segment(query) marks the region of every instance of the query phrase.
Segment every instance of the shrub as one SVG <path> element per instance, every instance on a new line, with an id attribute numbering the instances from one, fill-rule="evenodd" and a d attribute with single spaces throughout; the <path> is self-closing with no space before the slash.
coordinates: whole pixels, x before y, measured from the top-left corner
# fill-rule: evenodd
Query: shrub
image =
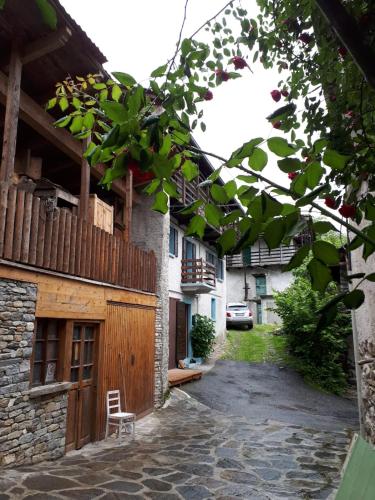
<path id="1" fill-rule="evenodd" d="M 196 314 L 193 318 L 193 327 L 191 332 L 191 336 L 193 352 L 194 356 L 197 357 L 207 358 L 213 350 L 215 339 L 215 327 L 214 323 L 211 319 L 206 316 Z"/>
<path id="2" fill-rule="evenodd" d="M 299 270 L 295 275 L 296 279 L 286 290 L 275 294 L 276 312 L 283 320 L 283 330 L 287 337 L 289 350 L 296 360 L 295 368 L 311 383 L 319 386 L 323 389 L 340 395 L 346 388 L 346 375 L 344 370 L 347 348 L 347 339 L 351 332 L 351 315 L 346 309 L 341 308 L 333 324 L 321 330 L 317 330 L 317 324 L 319 316 L 318 309 L 338 292 L 334 285 L 324 294 L 312 290 L 310 281 L 304 275 L 303 271 Z"/>

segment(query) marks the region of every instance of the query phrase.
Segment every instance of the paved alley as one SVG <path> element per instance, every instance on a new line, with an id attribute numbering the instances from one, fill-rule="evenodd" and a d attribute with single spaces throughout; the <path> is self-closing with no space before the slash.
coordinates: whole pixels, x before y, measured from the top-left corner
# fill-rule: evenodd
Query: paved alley
<path id="1" fill-rule="evenodd" d="M 179 390 L 174 390 L 165 408 L 155 412 L 138 423 L 136 440 L 120 444 L 112 438 L 106 442 L 88 446 L 57 461 L 5 470 L 0 480 L 0 500 L 13 499 L 107 499 L 140 499 L 145 498 L 167 500 L 181 499 L 196 500 L 209 498 L 226 499 L 240 498 L 257 500 L 276 499 L 327 499 L 337 484 L 339 473 L 350 439 L 350 432 L 340 428 L 335 431 L 326 431 L 268 420 L 261 423 L 253 423 L 243 416 L 231 416 L 205 406 Z"/>

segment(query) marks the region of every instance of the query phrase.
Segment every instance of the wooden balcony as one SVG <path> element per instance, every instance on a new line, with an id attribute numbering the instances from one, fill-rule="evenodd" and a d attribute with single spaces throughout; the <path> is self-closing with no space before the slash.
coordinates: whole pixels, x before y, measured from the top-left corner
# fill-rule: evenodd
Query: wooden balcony
<path id="1" fill-rule="evenodd" d="M 0 186 L 0 259 L 24 264 L 48 270 L 128 288 L 154 293 L 156 289 L 156 260 L 153 252 L 147 252 L 79 218 L 68 209 L 51 206 L 31 193 L 19 190 L 15 187 Z"/>
<path id="2" fill-rule="evenodd" d="M 259 267 L 274 265 L 283 265 L 288 263 L 293 255 L 296 253 L 296 248 L 293 244 L 289 246 L 281 246 L 270 251 L 266 248 L 262 248 L 252 247 L 251 252 L 248 259 L 244 259 L 242 254 L 229 255 L 226 259 L 227 264 L 227 268 L 237 268 L 261 266 Z"/>
<path id="3" fill-rule="evenodd" d="M 205 261 L 201 258 L 197 259 L 182 259 L 181 287 L 184 292 L 196 294 L 208 293 L 216 288 L 216 270 L 214 265 Z"/>

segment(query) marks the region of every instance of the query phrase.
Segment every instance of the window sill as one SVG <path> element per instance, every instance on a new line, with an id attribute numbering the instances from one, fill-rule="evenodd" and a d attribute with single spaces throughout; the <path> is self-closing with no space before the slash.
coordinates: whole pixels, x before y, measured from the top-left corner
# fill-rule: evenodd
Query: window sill
<path id="1" fill-rule="evenodd" d="M 50 395 L 69 390 L 72 384 L 71 382 L 58 382 L 53 384 L 43 385 L 31 388 L 27 393 L 31 399 L 41 397 L 46 395 Z"/>

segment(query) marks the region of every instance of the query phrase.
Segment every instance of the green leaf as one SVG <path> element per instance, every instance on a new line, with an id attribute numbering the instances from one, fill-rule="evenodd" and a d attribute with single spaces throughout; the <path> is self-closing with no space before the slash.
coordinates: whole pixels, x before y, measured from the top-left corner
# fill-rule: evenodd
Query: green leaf
<path id="1" fill-rule="evenodd" d="M 328 144 L 328 140 L 323 138 L 316 140 L 313 146 L 313 149 L 316 154 L 319 154 Z"/>
<path id="2" fill-rule="evenodd" d="M 296 206 L 301 207 L 311 203 L 312 202 L 320 195 L 320 193 L 326 189 L 326 185 L 324 184 L 312 191 L 298 200 L 296 202 Z M 301 185 L 301 190 L 307 178 L 305 173 L 298 177 L 300 177 L 301 178 L 300 183 L 304 182 Z M 298 179 L 297 178 L 296 183 L 294 186 L 296 192 L 298 188 L 299 189 L 298 183 Z M 296 189 L 296 185 L 297 183 L 297 187 Z"/>
<path id="3" fill-rule="evenodd" d="M 153 179 L 148 186 L 145 187 L 143 191 L 149 195 L 153 194 L 160 185 L 161 181 L 158 179 Z"/>
<path id="4" fill-rule="evenodd" d="M 249 184 L 257 182 L 258 180 L 255 176 L 249 175 L 239 175 L 238 174 L 237 179 Z"/>
<path id="5" fill-rule="evenodd" d="M 105 100 L 107 101 L 99 103 L 104 112 L 106 113 L 107 117 L 115 123 L 120 124 L 125 123 L 128 119 L 128 114 L 126 109 L 123 105 L 119 103 Z"/>
<path id="6" fill-rule="evenodd" d="M 296 149 L 289 145 L 289 144 L 286 139 L 279 137 L 275 137 L 268 139 L 267 143 L 269 150 L 278 156 L 282 157 L 286 157 L 290 156 L 295 153 Z"/>
<path id="7" fill-rule="evenodd" d="M 60 98 L 59 102 L 59 106 L 61 110 L 63 112 L 67 110 L 69 106 L 69 102 L 67 98 L 65 96 L 61 98 Z"/>
<path id="8" fill-rule="evenodd" d="M 283 271 L 290 271 L 300 266 L 308 255 L 311 248 L 307 245 L 302 247 L 293 255 L 294 256 L 290 259 L 289 263 L 284 266 Z"/>
<path id="9" fill-rule="evenodd" d="M 152 207 L 153 210 L 159 212 L 165 215 L 168 211 L 168 196 L 165 192 L 161 191 L 156 194 L 154 203 Z"/>
<path id="10" fill-rule="evenodd" d="M 223 212 L 217 207 L 214 205 L 210 203 L 206 205 L 205 210 L 205 216 L 208 223 L 215 227 L 220 227 L 220 223 L 223 216 Z"/>
<path id="11" fill-rule="evenodd" d="M 183 174 L 186 179 L 190 182 L 199 175 L 199 169 L 197 165 L 190 160 L 185 160 L 181 168 Z"/>
<path id="12" fill-rule="evenodd" d="M 95 123 L 95 118 L 93 113 L 89 112 L 83 117 L 83 127 L 89 130 L 91 130 L 93 127 Z"/>
<path id="13" fill-rule="evenodd" d="M 177 211 L 177 213 L 184 215 L 189 215 L 195 212 L 199 207 L 203 205 L 203 200 L 197 200 L 187 206 Z"/>
<path id="14" fill-rule="evenodd" d="M 365 279 L 372 282 L 375 282 L 375 273 L 369 273 L 371 274 L 367 275 Z"/>
<path id="15" fill-rule="evenodd" d="M 249 158 L 248 162 L 250 167 L 254 170 L 257 171 L 261 171 L 266 166 L 268 161 L 268 157 L 266 152 L 259 148 L 255 147 L 252 153 Z"/>
<path id="16" fill-rule="evenodd" d="M 181 196 L 178 192 L 176 188 L 176 184 L 173 181 L 169 180 L 163 180 L 162 186 L 163 184 L 163 189 L 170 197 L 175 199 L 179 199 Z"/>
<path id="17" fill-rule="evenodd" d="M 207 179 L 208 180 L 212 180 L 210 181 L 214 182 L 219 178 L 221 173 L 222 167 L 220 167 L 213 172 L 210 175 Z"/>
<path id="18" fill-rule="evenodd" d="M 312 162 L 312 163 L 308 165 L 305 171 L 307 178 L 307 187 L 311 189 L 314 189 L 319 183 L 325 171 L 323 167 L 318 163 L 320 162 Z"/>
<path id="19" fill-rule="evenodd" d="M 55 30 L 57 26 L 57 16 L 56 11 L 53 6 L 52 6 L 48 0 L 36 0 L 36 3 L 42 15 L 43 20 L 45 24 L 49 26 L 51 29 Z"/>
<path id="20" fill-rule="evenodd" d="M 204 235 L 204 232 L 206 225 L 205 219 L 200 215 L 195 215 L 191 220 L 186 231 L 186 235 L 188 236 L 192 236 L 196 235 L 200 238 L 202 239 Z"/>
<path id="21" fill-rule="evenodd" d="M 121 89 L 118 85 L 114 85 L 112 88 L 112 93 L 111 91 L 112 97 L 112 99 L 117 102 L 118 102 L 122 94 L 122 90 Z"/>
<path id="22" fill-rule="evenodd" d="M 285 158 L 277 161 L 279 167 L 282 172 L 287 173 L 294 172 L 301 169 L 302 165 L 302 162 L 296 158 Z"/>
<path id="23" fill-rule="evenodd" d="M 83 117 L 81 116 L 75 116 L 73 119 L 69 128 L 72 134 L 76 134 L 80 132 L 82 128 L 83 122 Z"/>
<path id="24" fill-rule="evenodd" d="M 213 184 L 210 189 L 211 194 L 214 200 L 220 203 L 227 203 L 229 200 L 228 196 L 225 190 L 222 186 L 220 186 L 217 184 Z"/>
<path id="25" fill-rule="evenodd" d="M 323 159 L 324 164 L 331 167 L 332 168 L 338 170 L 340 170 L 344 169 L 350 157 L 346 155 L 343 155 L 334 150 L 327 149 L 324 154 Z"/>
<path id="26" fill-rule="evenodd" d="M 332 278 L 330 269 L 319 260 L 314 257 L 309 263 L 307 267 L 311 278 L 312 286 L 313 290 L 324 292 Z"/>
<path id="27" fill-rule="evenodd" d="M 102 142 L 102 147 L 103 149 L 111 147 L 116 146 L 119 137 L 120 129 L 119 125 L 115 125 L 104 137 L 103 144 Z"/>
<path id="28" fill-rule="evenodd" d="M 291 115 L 295 112 L 296 108 L 296 106 L 293 102 L 283 106 L 275 110 L 273 113 L 266 117 L 267 120 L 273 122 L 277 120 L 281 120 Z"/>
<path id="29" fill-rule="evenodd" d="M 130 75 L 126 73 L 122 72 L 112 72 L 113 76 L 122 84 L 127 87 L 131 87 L 135 85 L 136 84 L 136 80 Z"/>
<path id="30" fill-rule="evenodd" d="M 233 180 L 231 180 L 224 185 L 224 189 L 229 199 L 234 198 L 232 197 L 236 194 L 237 190 L 236 182 Z"/>
<path id="31" fill-rule="evenodd" d="M 276 248 L 280 245 L 285 234 L 286 229 L 284 221 L 281 219 L 274 219 L 267 225 L 264 234 L 264 239 L 267 245 L 270 250 Z"/>
<path id="32" fill-rule="evenodd" d="M 153 78 L 155 78 L 163 76 L 166 72 L 168 65 L 166 64 L 159 67 L 152 71 L 151 75 L 149 75 Z"/>
<path id="33" fill-rule="evenodd" d="M 365 295 L 363 291 L 359 289 L 355 289 L 347 294 L 344 298 L 343 301 L 344 303 L 348 308 L 355 309 L 359 308 L 363 303 L 365 299 Z"/>
<path id="34" fill-rule="evenodd" d="M 48 101 L 45 109 L 48 110 L 52 108 L 56 105 L 57 101 L 57 97 L 53 98 Z"/>
<path id="35" fill-rule="evenodd" d="M 322 240 L 314 241 L 312 248 L 314 256 L 315 257 L 320 260 L 324 263 L 328 265 L 335 265 L 339 264 L 340 258 L 339 253 L 336 247 L 332 244 L 328 242 Z"/>
<path id="36" fill-rule="evenodd" d="M 66 127 L 70 122 L 72 118 L 69 114 L 68 116 L 63 117 L 58 120 L 54 122 L 54 126 L 61 128 Z"/>
<path id="37" fill-rule="evenodd" d="M 217 242 L 219 246 L 220 252 L 219 251 L 220 256 L 224 255 L 226 253 L 231 249 L 233 248 L 236 242 L 236 231 L 232 228 L 231 228 L 227 230 L 218 238 Z"/>
<path id="38" fill-rule="evenodd" d="M 327 221 L 318 221 L 314 223 L 313 224 L 313 231 L 318 234 L 324 234 L 330 231 L 334 231 L 337 232 L 337 230 L 335 226 L 331 223 Z"/>
<path id="39" fill-rule="evenodd" d="M 252 153 L 254 149 L 254 147 L 263 142 L 263 138 L 255 138 L 245 143 L 239 148 L 233 152 L 232 156 L 231 154 L 231 159 L 239 159 L 237 160 L 243 159 L 249 157 Z"/>
<path id="40" fill-rule="evenodd" d="M 261 199 L 262 199 L 263 215 L 265 220 L 272 218 L 281 214 L 283 207 L 283 205 L 275 199 L 268 194 L 269 193 L 262 192 Z"/>

